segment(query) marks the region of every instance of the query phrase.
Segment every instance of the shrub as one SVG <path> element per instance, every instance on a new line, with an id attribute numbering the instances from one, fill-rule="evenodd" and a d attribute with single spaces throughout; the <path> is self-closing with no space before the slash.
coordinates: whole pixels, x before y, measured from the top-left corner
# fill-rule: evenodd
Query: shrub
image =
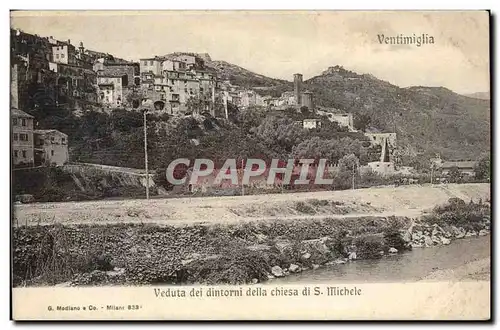
<path id="1" fill-rule="evenodd" d="M 395 228 L 387 228 L 384 232 L 384 238 L 385 250 L 387 250 L 392 247 L 396 248 L 398 251 L 402 251 L 407 250 L 411 248 L 404 240 L 399 230 Z"/>
<path id="2" fill-rule="evenodd" d="M 308 214 L 314 214 L 316 213 L 312 206 L 307 204 L 307 203 L 300 201 L 295 203 L 295 208 L 298 212 Z"/>
<path id="3" fill-rule="evenodd" d="M 361 259 L 376 259 L 381 258 L 380 251 L 383 251 L 383 246 L 382 242 L 381 237 L 373 235 L 371 236 L 362 236 L 355 239 L 354 243 L 357 249 L 357 257 Z"/>
<path id="4" fill-rule="evenodd" d="M 327 200 L 320 200 L 316 199 L 313 199 L 309 200 L 309 203 L 314 206 L 318 207 L 319 206 L 327 206 L 329 205 L 329 201 Z"/>
<path id="5" fill-rule="evenodd" d="M 472 230 L 477 231 L 484 228 L 487 223 L 488 223 L 491 216 L 491 210 L 488 204 L 471 202 L 467 204 L 462 200 L 458 198 L 450 198 L 447 204 L 435 207 L 431 215 L 424 217 L 424 221 L 431 224 L 446 225 L 452 225 L 458 227 L 462 227 L 467 230 Z"/>

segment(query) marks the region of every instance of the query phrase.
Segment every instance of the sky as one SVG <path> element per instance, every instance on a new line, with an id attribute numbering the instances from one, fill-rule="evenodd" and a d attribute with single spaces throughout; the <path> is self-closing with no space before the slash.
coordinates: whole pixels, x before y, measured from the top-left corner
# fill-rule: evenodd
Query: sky
<path id="1" fill-rule="evenodd" d="M 81 40 L 88 49 L 105 52 L 130 60 L 136 60 L 177 51 L 209 53 L 213 60 L 223 60 L 269 77 L 292 80 L 294 73 L 302 73 L 305 80 L 320 74 L 330 66 L 340 65 L 358 73 L 368 73 L 401 87 L 416 86 L 442 86 L 462 94 L 489 91 L 489 14 L 485 11 L 370 12 L 354 11 L 126 11 L 71 11 L 67 12 L 47 11 L 20 11 L 11 13 L 11 26 L 29 33 L 54 37 L 60 40 L 69 40 L 76 46 Z M 434 43 L 420 46 L 380 44 L 379 39 L 382 34 L 386 37 L 401 35 L 434 37 Z"/>

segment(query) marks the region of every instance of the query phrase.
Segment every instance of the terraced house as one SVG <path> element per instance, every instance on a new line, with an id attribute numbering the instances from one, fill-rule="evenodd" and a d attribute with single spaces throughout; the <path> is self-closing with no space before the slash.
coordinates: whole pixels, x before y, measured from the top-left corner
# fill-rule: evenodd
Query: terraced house
<path id="1" fill-rule="evenodd" d="M 15 166 L 32 166 L 34 163 L 34 131 L 33 129 L 34 117 L 21 110 L 15 108 L 11 108 L 12 139 L 12 164 Z"/>
<path id="2" fill-rule="evenodd" d="M 215 102 L 215 90 L 217 81 L 217 77 L 214 70 L 205 66 L 204 60 L 200 57 L 194 54 L 180 53 L 174 53 L 168 55 L 142 59 L 140 61 L 141 89 L 144 101 L 151 101 L 154 105 L 155 110 L 162 110 L 172 114 L 185 112 L 187 109 L 187 103 L 190 98 L 198 98 L 204 102 L 205 110 L 212 110 L 210 105 Z"/>

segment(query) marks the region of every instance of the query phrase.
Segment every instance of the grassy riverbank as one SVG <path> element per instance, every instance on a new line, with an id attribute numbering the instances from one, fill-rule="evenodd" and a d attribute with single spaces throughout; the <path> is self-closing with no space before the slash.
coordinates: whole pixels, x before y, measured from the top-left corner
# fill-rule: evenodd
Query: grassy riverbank
<path id="1" fill-rule="evenodd" d="M 284 221 L 258 221 L 249 223 L 205 226 L 196 225 L 183 227 L 161 226 L 149 224 L 76 225 L 68 226 L 59 225 L 19 227 L 14 230 L 14 285 L 49 285 L 70 281 L 75 285 L 102 284 L 206 283 L 227 283 L 231 284 L 259 282 L 275 276 L 284 276 L 289 272 L 297 272 L 331 262 L 341 263 L 358 258 L 378 258 L 396 244 L 404 244 L 392 236 L 394 229 L 407 227 L 411 220 L 406 218 L 362 217 L 364 218 Z"/>

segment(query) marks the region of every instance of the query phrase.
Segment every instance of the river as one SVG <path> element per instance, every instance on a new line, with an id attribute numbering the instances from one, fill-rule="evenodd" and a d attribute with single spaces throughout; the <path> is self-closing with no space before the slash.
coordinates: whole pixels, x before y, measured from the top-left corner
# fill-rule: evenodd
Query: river
<path id="1" fill-rule="evenodd" d="M 388 256 L 378 260 L 360 260 L 338 265 L 326 266 L 281 278 L 268 281 L 267 284 L 290 284 L 335 283 L 386 282 L 393 282 L 416 281 L 437 270 L 450 269 L 458 267 L 475 260 L 486 258 L 490 256 L 490 235 L 478 237 L 471 237 L 452 241 L 451 245 L 428 248 L 417 248 L 407 252 Z"/>

